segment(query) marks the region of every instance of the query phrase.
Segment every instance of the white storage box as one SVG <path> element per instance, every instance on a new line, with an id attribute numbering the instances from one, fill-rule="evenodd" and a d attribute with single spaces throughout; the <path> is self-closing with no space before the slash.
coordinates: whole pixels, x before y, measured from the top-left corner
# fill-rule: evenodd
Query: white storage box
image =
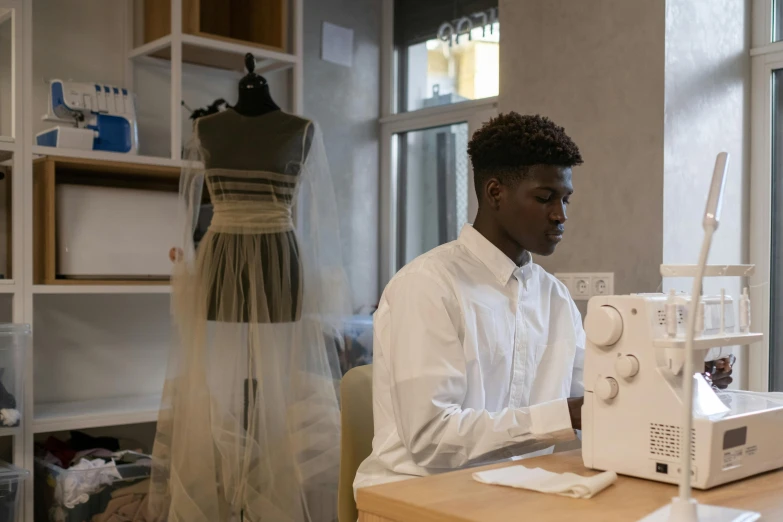
<path id="1" fill-rule="evenodd" d="M 68 278 L 127 279 L 164 279 L 170 276 L 172 265 L 168 252 L 181 240 L 177 232 L 178 214 L 178 197 L 177 192 L 63 184 L 57 184 L 56 189 L 57 276 Z"/>

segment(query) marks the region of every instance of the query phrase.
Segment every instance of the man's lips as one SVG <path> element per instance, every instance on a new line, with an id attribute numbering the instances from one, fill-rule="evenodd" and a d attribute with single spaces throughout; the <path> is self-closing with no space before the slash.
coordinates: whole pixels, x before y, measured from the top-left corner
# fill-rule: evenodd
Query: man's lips
<path id="1" fill-rule="evenodd" d="M 560 242 L 562 239 L 564 230 L 556 230 L 554 231 L 548 232 L 546 235 L 549 240 L 553 242 Z"/>

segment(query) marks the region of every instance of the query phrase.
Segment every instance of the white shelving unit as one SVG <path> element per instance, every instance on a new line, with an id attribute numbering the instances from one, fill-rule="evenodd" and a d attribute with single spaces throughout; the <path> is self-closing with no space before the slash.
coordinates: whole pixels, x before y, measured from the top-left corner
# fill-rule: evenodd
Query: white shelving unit
<path id="1" fill-rule="evenodd" d="M 160 393 L 151 395 L 105 399 L 96 399 L 81 401 L 37 404 L 33 426 L 34 433 L 43 433 L 144 423 L 156 421 L 161 398 Z"/>
<path id="2" fill-rule="evenodd" d="M 98 151 L 88 151 L 64 149 L 34 145 L 31 148 L 32 154 L 37 157 L 48 156 L 54 156 L 103 161 L 109 161 L 147 165 L 184 168 L 190 163 L 180 159 L 163 158 L 154 156 L 128 155 L 119 153 Z"/>
<path id="3" fill-rule="evenodd" d="M 152 390 L 146 395 L 115 397 L 95 397 L 80 401 L 37 401 L 34 386 L 34 361 L 42 364 L 35 355 L 37 342 L 44 334 L 36 329 L 37 307 L 67 299 L 115 299 L 109 296 L 137 295 L 142 297 L 116 298 L 125 303 L 130 299 L 148 300 L 163 299 L 172 292 L 169 285 L 79 284 L 45 285 L 33 283 L 33 246 L 33 163 L 36 158 L 47 155 L 91 160 L 112 161 L 181 168 L 189 165 L 181 159 L 182 129 L 183 63 L 196 60 L 201 63 L 226 57 L 239 58 L 250 52 L 259 60 L 256 71 L 262 74 L 289 70 L 289 110 L 301 114 L 303 106 L 303 39 L 302 0 L 289 0 L 289 52 L 280 52 L 234 42 L 182 33 L 182 0 L 171 0 L 171 31 L 169 35 L 141 46 L 134 46 L 134 24 L 136 9 L 133 0 L 117 0 L 117 5 L 124 5 L 123 16 L 128 25 L 123 44 L 125 53 L 116 58 L 124 62 L 123 75 L 125 86 L 132 90 L 136 71 L 150 63 L 166 63 L 170 74 L 170 153 L 168 157 L 136 156 L 99 152 L 68 150 L 37 146 L 34 141 L 35 127 L 42 108 L 35 106 L 35 89 L 42 78 L 34 77 L 33 48 L 45 35 L 35 35 L 34 3 L 41 0 L 0 0 L 0 9 L 10 9 L 14 30 L 13 63 L 13 136 L 0 136 L 0 162 L 12 167 L 12 209 L 11 214 L 12 280 L 0 280 L 0 298 L 12 299 L 10 319 L 14 322 L 31 324 L 34 332 L 33 350 L 27 356 L 23 378 L 25 415 L 21 427 L 13 431 L 0 432 L 0 436 L 13 436 L 13 463 L 33 472 L 34 437 L 38 434 L 68 430 L 108 427 L 155 422 L 160 402 L 160 390 Z M 22 521 L 32 522 L 34 505 L 32 481 L 26 487 Z M 144 338 L 146 325 L 139 325 L 140 335 Z M 162 51 L 169 57 L 164 61 L 159 57 Z M 70 0 L 67 9 L 81 0 Z M 73 78 L 87 82 L 91 78 Z M 45 332 L 49 338 L 57 332 Z M 229 99 L 235 93 L 224 93 Z"/>
<path id="4" fill-rule="evenodd" d="M 33 293 L 37 295 L 65 295 L 82 294 L 93 295 L 106 294 L 110 295 L 133 294 L 171 294 L 171 289 L 170 285 L 151 285 L 34 285 L 33 289 Z M 0 285 L 0 293 L 3 293 L 3 287 Z"/>

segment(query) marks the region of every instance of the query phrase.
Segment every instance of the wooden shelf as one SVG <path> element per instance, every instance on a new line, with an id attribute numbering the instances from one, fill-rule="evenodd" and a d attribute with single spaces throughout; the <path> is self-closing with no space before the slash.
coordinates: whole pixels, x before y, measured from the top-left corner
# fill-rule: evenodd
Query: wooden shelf
<path id="1" fill-rule="evenodd" d="M 181 29 L 183 47 L 182 62 L 226 69 L 244 71 L 243 56 L 248 52 L 261 59 L 270 59 L 278 63 L 296 64 L 296 58 L 285 53 L 288 42 L 288 0 L 266 0 L 262 2 L 247 0 L 182 0 Z M 144 0 L 144 47 L 150 46 L 155 50 L 150 54 L 131 53 L 131 57 L 143 55 L 170 59 L 171 11 L 171 2 L 164 0 Z M 168 37 L 168 45 L 163 41 Z"/>
<path id="2" fill-rule="evenodd" d="M 154 294 L 171 294 L 171 288 L 167 281 L 159 284 L 128 282 L 124 284 L 58 284 L 60 283 L 34 285 L 33 289 L 33 293 L 37 295 L 73 295 L 77 294 L 102 295 L 124 295 L 133 294 L 137 295 Z M 0 294 L 4 288 L 0 286 Z"/>
<path id="3" fill-rule="evenodd" d="M 280 51 L 230 39 L 208 35 L 203 34 L 182 34 L 182 40 L 183 48 L 182 52 L 183 62 L 186 63 L 227 70 L 244 71 L 244 55 L 251 52 L 259 62 L 256 68 L 257 73 L 262 74 L 292 67 L 299 61 L 296 56 Z M 129 53 L 129 58 L 151 57 L 170 60 L 171 56 L 171 36 L 167 35 L 135 49 Z"/>
<path id="4" fill-rule="evenodd" d="M 33 162 L 33 189 L 34 273 L 33 280 L 36 285 L 46 285 L 80 287 L 95 286 L 113 287 L 137 285 L 145 287 L 168 285 L 168 281 L 134 280 L 107 277 L 100 280 L 60 279 L 57 265 L 56 186 L 61 183 L 122 188 L 177 192 L 182 168 L 177 166 L 121 161 L 115 161 L 69 156 L 45 156 Z"/>
<path id="5" fill-rule="evenodd" d="M 144 423 L 157 421 L 161 397 L 157 394 L 141 396 L 116 398 L 105 398 L 82 401 L 36 404 L 34 410 L 33 429 L 35 433 L 43 433 L 101 427 Z"/>
<path id="6" fill-rule="evenodd" d="M 38 146 L 32 146 L 32 153 L 41 156 L 51 156 L 61 160 L 70 159 L 116 163 L 128 165 L 145 165 L 167 167 L 173 168 L 198 167 L 199 164 L 182 160 L 176 160 L 169 158 L 123 154 L 111 152 L 65 149 L 52 147 Z"/>

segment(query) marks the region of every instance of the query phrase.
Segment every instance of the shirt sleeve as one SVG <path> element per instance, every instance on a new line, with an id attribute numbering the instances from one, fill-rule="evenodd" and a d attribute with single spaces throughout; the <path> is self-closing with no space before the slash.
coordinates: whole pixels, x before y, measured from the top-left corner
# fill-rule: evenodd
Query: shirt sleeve
<path id="1" fill-rule="evenodd" d="M 571 389 L 570 393 L 571 397 L 584 397 L 584 365 L 586 338 L 581 314 L 573 301 L 571 301 L 574 325 L 575 339 L 575 354 L 572 374 Z"/>
<path id="2" fill-rule="evenodd" d="M 467 365 L 459 334 L 462 311 L 454 295 L 427 274 L 411 273 L 398 278 L 389 300 L 390 324 L 389 366 L 392 401 L 397 430 L 412 459 L 418 466 L 435 469 L 452 469 L 489 460 L 495 460 L 539 450 L 574 437 L 566 400 L 552 401 L 527 408 L 509 409 L 493 412 L 462 407 L 467 391 Z"/>

